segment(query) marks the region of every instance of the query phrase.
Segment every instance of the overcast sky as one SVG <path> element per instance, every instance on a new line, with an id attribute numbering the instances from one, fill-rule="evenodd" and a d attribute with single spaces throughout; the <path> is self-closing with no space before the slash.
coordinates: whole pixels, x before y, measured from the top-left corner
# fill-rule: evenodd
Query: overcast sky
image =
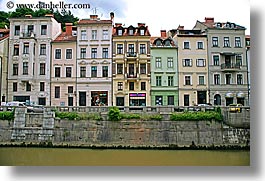
<path id="1" fill-rule="evenodd" d="M 94 13 L 95 8 L 98 15 L 103 19 L 109 18 L 109 12 L 114 11 L 115 15 L 114 22 L 124 24 L 127 26 L 131 25 L 136 26 L 138 22 L 145 23 L 149 28 L 152 36 L 158 36 L 161 29 L 170 30 L 178 27 L 178 25 L 183 25 L 187 29 L 192 29 L 197 20 L 204 21 L 204 17 L 214 17 L 217 22 L 233 22 L 247 28 L 246 34 L 250 34 L 250 0 L 154 0 L 83 0 L 64 0 L 64 3 L 89 3 L 92 7 L 89 9 L 70 10 L 74 15 L 80 18 L 88 18 L 90 14 Z M 11 0 L 1 0 L 0 1 L 0 10 L 8 11 L 16 9 L 8 9 L 5 4 Z M 39 2 L 36 0 L 12 0 L 15 3 L 34 3 Z M 41 0 L 42 2 L 49 3 L 51 0 Z M 53 3 L 59 2 L 61 0 L 52 0 Z"/>

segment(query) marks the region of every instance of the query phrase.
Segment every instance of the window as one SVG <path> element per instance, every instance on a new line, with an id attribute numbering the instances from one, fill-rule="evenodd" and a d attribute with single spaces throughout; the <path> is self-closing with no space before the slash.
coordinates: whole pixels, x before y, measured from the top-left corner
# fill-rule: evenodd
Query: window
<path id="1" fill-rule="evenodd" d="M 219 55 L 213 55 L 213 65 L 215 66 L 219 66 Z"/>
<path id="2" fill-rule="evenodd" d="M 16 24 L 14 34 L 15 36 L 19 36 L 20 34 L 20 27 L 21 26 L 17 25 Z"/>
<path id="3" fill-rule="evenodd" d="M 186 49 L 190 49 L 190 42 L 184 42 L 183 46 L 184 44 L 184 47 L 182 48 Z"/>
<path id="4" fill-rule="evenodd" d="M 134 90 L 134 82 L 129 82 L 129 90 Z"/>
<path id="5" fill-rule="evenodd" d="M 173 57 L 168 57 L 167 60 L 167 67 L 169 68 L 173 68 Z"/>
<path id="6" fill-rule="evenodd" d="M 140 29 L 140 34 L 141 36 L 144 35 L 145 31 L 144 29 Z"/>
<path id="7" fill-rule="evenodd" d="M 18 64 L 16 63 L 17 64 L 13 64 L 13 75 L 18 75 Z"/>
<path id="8" fill-rule="evenodd" d="M 83 77 L 81 78 L 86 77 L 86 67 L 82 66 L 81 68 L 80 66 L 80 77 Z"/>
<path id="9" fill-rule="evenodd" d="M 191 85 L 191 76 L 185 76 L 185 85 Z"/>
<path id="10" fill-rule="evenodd" d="M 108 58 L 108 48 L 103 48 L 102 52 L 103 52 L 102 58 Z"/>
<path id="11" fill-rule="evenodd" d="M 15 44 L 17 45 L 14 45 L 14 50 L 13 54 L 14 56 L 18 56 L 19 54 L 19 45 Z"/>
<path id="12" fill-rule="evenodd" d="M 101 76 L 105 77 L 108 77 L 108 66 L 104 66 L 102 67 L 103 71 L 102 73 L 104 74 Z"/>
<path id="13" fill-rule="evenodd" d="M 122 91 L 123 89 L 123 82 L 118 82 L 118 91 Z"/>
<path id="14" fill-rule="evenodd" d="M 134 76 L 134 64 L 129 64 L 129 76 Z"/>
<path id="15" fill-rule="evenodd" d="M 192 60 L 190 59 L 184 59 L 183 62 L 183 66 L 186 67 L 191 67 L 192 65 Z"/>
<path id="16" fill-rule="evenodd" d="M 129 35 L 133 35 L 134 34 L 134 30 L 133 29 L 129 29 Z"/>
<path id="17" fill-rule="evenodd" d="M 41 25 L 41 35 L 47 35 L 47 25 Z"/>
<path id="18" fill-rule="evenodd" d="M 174 96 L 169 96 L 167 97 L 168 99 L 168 105 L 174 105 Z"/>
<path id="19" fill-rule="evenodd" d="M 241 74 L 237 74 L 237 84 L 239 85 L 243 85 L 243 75 Z"/>
<path id="20" fill-rule="evenodd" d="M 23 54 L 29 54 L 29 43 L 24 43 Z"/>
<path id="21" fill-rule="evenodd" d="M 134 53 L 134 44 L 129 44 L 128 47 L 128 52 L 130 53 Z"/>
<path id="22" fill-rule="evenodd" d="M 168 76 L 168 86 L 173 86 L 173 76 Z"/>
<path id="23" fill-rule="evenodd" d="M 146 54 L 146 45 L 144 44 L 140 44 L 140 54 Z"/>
<path id="24" fill-rule="evenodd" d="M 141 90 L 143 90 L 141 91 L 146 90 L 146 82 L 141 82 Z"/>
<path id="25" fill-rule="evenodd" d="M 61 59 L 61 49 L 56 49 L 55 52 L 55 59 Z"/>
<path id="26" fill-rule="evenodd" d="M 229 37 L 224 37 L 224 47 L 230 47 Z"/>
<path id="27" fill-rule="evenodd" d="M 80 51 L 80 57 L 81 59 L 86 58 L 86 48 L 81 48 Z"/>
<path id="28" fill-rule="evenodd" d="M 155 104 L 158 105 L 163 105 L 163 97 L 161 96 L 155 96 Z"/>
<path id="29" fill-rule="evenodd" d="M 123 64 L 117 64 L 117 74 L 123 74 Z"/>
<path id="30" fill-rule="evenodd" d="M 123 44 L 117 44 L 117 54 L 123 54 Z"/>
<path id="31" fill-rule="evenodd" d="M 72 49 L 66 49 L 66 59 L 72 59 Z"/>
<path id="32" fill-rule="evenodd" d="M 162 66 L 161 57 L 156 57 L 156 68 L 162 68 Z"/>
<path id="33" fill-rule="evenodd" d="M 196 64 L 197 62 L 197 67 L 205 67 L 206 66 L 206 62 L 205 59 L 197 59 L 196 62 L 197 60 Z"/>
<path id="34" fill-rule="evenodd" d="M 108 40 L 109 38 L 108 34 L 108 30 L 103 30 L 103 40 Z"/>
<path id="35" fill-rule="evenodd" d="M 34 30 L 34 25 L 28 25 L 28 35 L 32 35 L 31 34 Z"/>
<path id="36" fill-rule="evenodd" d="M 122 29 L 118 29 L 118 35 L 121 36 L 122 36 L 123 30 Z"/>
<path id="37" fill-rule="evenodd" d="M 161 86 L 162 84 L 162 77 L 160 76 L 156 76 L 156 86 Z"/>
<path id="38" fill-rule="evenodd" d="M 45 75 L 45 63 L 40 63 L 40 75 Z"/>
<path id="39" fill-rule="evenodd" d="M 60 98 L 60 87 L 59 86 L 55 86 L 55 98 Z"/>
<path id="40" fill-rule="evenodd" d="M 71 77 L 72 75 L 72 67 L 66 67 L 66 77 Z"/>
<path id="41" fill-rule="evenodd" d="M 41 44 L 40 47 L 40 55 L 46 55 L 46 44 Z"/>
<path id="42" fill-rule="evenodd" d="M 92 30 L 92 40 L 97 40 L 97 30 Z"/>
<path id="43" fill-rule="evenodd" d="M 73 86 L 68 86 L 68 94 L 72 94 L 73 92 Z"/>
<path id="44" fill-rule="evenodd" d="M 214 47 L 218 47 L 218 37 L 212 37 L 212 46 Z"/>
<path id="45" fill-rule="evenodd" d="M 204 76 L 198 76 L 199 81 L 199 85 L 205 85 Z"/>
<path id="46" fill-rule="evenodd" d="M 23 75 L 28 75 L 28 62 L 23 62 Z"/>
<path id="47" fill-rule="evenodd" d="M 61 69 L 60 67 L 55 67 L 55 77 L 60 77 Z"/>
<path id="48" fill-rule="evenodd" d="M 161 40 L 159 39 L 157 40 L 156 41 L 156 46 L 161 46 L 162 44 Z"/>
<path id="49" fill-rule="evenodd" d="M 92 66 L 91 69 L 91 77 L 97 77 L 97 66 Z"/>
<path id="50" fill-rule="evenodd" d="M 91 58 L 97 58 L 97 48 L 91 48 Z"/>
<path id="51" fill-rule="evenodd" d="M 239 37 L 235 37 L 235 47 L 241 47 L 241 38 Z"/>
<path id="52" fill-rule="evenodd" d="M 240 55 L 236 55 L 236 65 L 242 66 L 242 56 Z"/>
<path id="53" fill-rule="evenodd" d="M 45 82 L 40 82 L 40 91 L 45 91 Z"/>
<path id="54" fill-rule="evenodd" d="M 86 30 L 81 30 L 81 40 L 86 40 L 87 39 L 86 34 Z"/>
<path id="55" fill-rule="evenodd" d="M 164 43 L 165 46 L 171 46 L 171 44 L 170 40 L 165 40 Z"/>
<path id="56" fill-rule="evenodd" d="M 146 64 L 140 64 L 140 74 L 146 74 Z"/>
<path id="57" fill-rule="evenodd" d="M 26 82 L 26 91 L 31 91 L 31 84 L 28 82 Z"/>
<path id="58" fill-rule="evenodd" d="M 13 92 L 17 92 L 17 82 L 13 82 Z"/>
<path id="59" fill-rule="evenodd" d="M 220 85 L 220 75 L 218 74 L 214 74 L 214 84 L 216 85 Z"/>
<path id="60" fill-rule="evenodd" d="M 226 84 L 229 85 L 232 83 L 231 80 L 231 74 L 226 74 L 225 76 Z"/>
<path id="61" fill-rule="evenodd" d="M 203 49 L 203 42 L 197 42 L 197 49 Z"/>

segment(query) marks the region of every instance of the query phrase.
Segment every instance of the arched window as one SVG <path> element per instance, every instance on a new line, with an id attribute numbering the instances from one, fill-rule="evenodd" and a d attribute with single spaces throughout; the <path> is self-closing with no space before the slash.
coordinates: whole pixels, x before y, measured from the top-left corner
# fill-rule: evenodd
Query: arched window
<path id="1" fill-rule="evenodd" d="M 218 94 L 217 93 L 214 97 L 214 105 L 221 105 L 221 96 Z"/>

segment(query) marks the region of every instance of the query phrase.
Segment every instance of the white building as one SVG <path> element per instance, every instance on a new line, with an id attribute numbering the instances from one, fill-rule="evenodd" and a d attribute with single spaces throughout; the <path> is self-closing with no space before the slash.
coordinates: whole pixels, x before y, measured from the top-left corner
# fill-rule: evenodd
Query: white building
<path id="1" fill-rule="evenodd" d="M 111 56 L 112 48 L 112 20 L 100 20 L 97 15 L 90 15 L 90 19 L 83 19 L 78 22 L 77 27 L 77 90 L 77 106 L 108 106 L 112 105 L 112 54 Z"/>
<path id="2" fill-rule="evenodd" d="M 61 24 L 56 21 L 53 17 L 53 15 L 48 14 L 44 17 L 32 17 L 30 14 L 20 18 L 10 18 L 10 28 L 9 51 L 8 80 L 8 101 L 20 101 L 25 102 L 30 101 L 42 105 L 50 105 L 50 82 L 51 42 L 53 40 L 61 33 Z"/>

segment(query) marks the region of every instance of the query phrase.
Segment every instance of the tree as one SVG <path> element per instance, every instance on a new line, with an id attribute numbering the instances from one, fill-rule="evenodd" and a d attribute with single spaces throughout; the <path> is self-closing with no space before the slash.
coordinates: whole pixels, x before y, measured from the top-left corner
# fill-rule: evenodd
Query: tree
<path id="1" fill-rule="evenodd" d="M 9 27 L 9 22 L 8 17 L 9 19 L 9 13 L 3 12 L 5 11 L 0 11 L 0 28 L 5 28 L 5 26 Z"/>

